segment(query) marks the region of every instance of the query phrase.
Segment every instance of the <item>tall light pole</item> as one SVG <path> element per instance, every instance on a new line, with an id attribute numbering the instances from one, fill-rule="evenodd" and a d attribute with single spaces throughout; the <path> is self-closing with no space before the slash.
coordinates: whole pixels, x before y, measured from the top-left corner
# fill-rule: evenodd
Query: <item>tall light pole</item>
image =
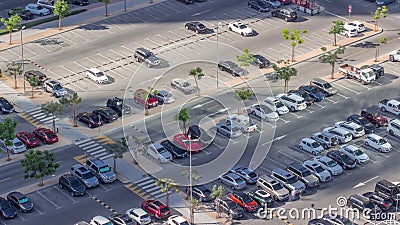
<path id="1" fill-rule="evenodd" d="M 192 190 L 192 147 L 192 142 L 198 141 L 198 139 L 191 139 L 191 135 L 189 133 L 188 138 L 190 139 L 186 140 L 183 140 L 183 142 L 189 142 L 189 191 L 190 199 L 189 197 L 190 213 L 190 224 L 194 224 L 194 217 L 193 212 L 192 197 L 193 199 Z"/>
<path id="2" fill-rule="evenodd" d="M 217 32 L 217 36 L 216 34 L 217 40 L 217 53 L 216 62 L 217 66 L 216 71 L 217 71 L 216 75 L 216 79 L 217 89 L 219 88 L 219 70 L 218 66 L 219 60 L 219 27 L 223 24 L 220 22 L 219 21 L 216 28 Z"/>
<path id="3" fill-rule="evenodd" d="M 23 87 L 24 95 L 26 95 L 26 81 L 24 71 L 24 56 L 23 39 L 23 32 L 22 32 L 25 28 L 25 26 L 22 26 L 20 29 L 20 37 L 21 53 L 21 58 L 22 62 L 21 60 L 22 67 L 21 70 L 22 68 L 23 80 Z M 13 29 L 13 30 L 18 31 L 17 29 Z"/>

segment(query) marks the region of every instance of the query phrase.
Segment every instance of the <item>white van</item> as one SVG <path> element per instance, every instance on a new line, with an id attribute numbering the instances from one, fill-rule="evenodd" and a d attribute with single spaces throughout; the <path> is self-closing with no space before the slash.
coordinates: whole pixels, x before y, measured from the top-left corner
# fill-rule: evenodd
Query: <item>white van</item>
<path id="1" fill-rule="evenodd" d="M 352 134 L 349 132 L 341 128 L 328 127 L 328 128 L 323 129 L 322 133 L 330 133 L 334 135 L 335 135 L 338 140 L 340 144 L 343 144 L 348 142 L 352 140 Z"/>

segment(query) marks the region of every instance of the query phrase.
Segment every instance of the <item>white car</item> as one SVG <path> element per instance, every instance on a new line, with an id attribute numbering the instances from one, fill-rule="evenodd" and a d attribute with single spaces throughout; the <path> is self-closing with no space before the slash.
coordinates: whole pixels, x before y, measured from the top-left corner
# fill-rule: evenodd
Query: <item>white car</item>
<path id="1" fill-rule="evenodd" d="M 333 175 L 338 175 L 342 174 L 343 170 L 343 168 L 339 165 L 332 159 L 326 156 L 318 156 L 314 158 L 314 161 L 320 165 L 320 166 L 328 171 Z"/>
<path id="2" fill-rule="evenodd" d="M 95 216 L 95 218 L 94 216 L 90 222 L 91 225 L 113 225 L 113 224 L 110 220 L 105 217 L 101 216 Z"/>
<path id="3" fill-rule="evenodd" d="M 322 130 L 323 135 L 324 134 L 328 133 L 332 134 L 337 138 L 339 143 L 342 144 L 346 143 L 352 140 L 352 136 L 351 133 L 343 129 L 343 128 L 328 127 Z"/>
<path id="4" fill-rule="evenodd" d="M 392 146 L 391 145 L 387 140 L 380 136 L 375 134 L 369 134 L 364 141 L 364 143 L 366 146 L 370 146 L 383 153 L 386 153 L 391 151 L 392 150 Z"/>
<path id="5" fill-rule="evenodd" d="M 356 37 L 358 34 L 357 30 L 353 28 L 351 29 L 349 29 L 345 27 L 343 31 L 342 30 L 341 34 L 347 37 Z"/>
<path id="6" fill-rule="evenodd" d="M 251 36 L 253 34 L 253 30 L 252 29 L 248 27 L 244 24 L 240 22 L 231 22 L 230 24 L 229 22 L 228 29 L 231 31 L 233 31 L 242 35 L 243 36 Z"/>
<path id="7" fill-rule="evenodd" d="M 166 150 L 161 144 L 157 143 L 151 143 L 147 149 L 147 154 L 148 154 L 154 158 L 160 163 L 166 163 L 172 160 L 172 156 L 171 153 Z"/>
<path id="8" fill-rule="evenodd" d="M 43 16 L 48 15 L 50 14 L 50 10 L 46 8 L 43 8 L 42 6 L 35 4 L 29 4 L 25 7 L 25 11 L 26 10 L 32 13 L 33 14 Z"/>
<path id="9" fill-rule="evenodd" d="M 332 179 L 331 174 L 330 172 L 323 168 L 317 163 L 315 161 L 309 160 L 307 160 L 303 162 L 303 166 L 305 167 L 312 173 L 316 176 L 317 176 L 320 182 L 326 182 Z"/>
<path id="10" fill-rule="evenodd" d="M 359 164 L 361 163 L 365 163 L 369 161 L 369 156 L 359 148 L 353 145 L 342 145 L 339 150 L 340 151 L 346 154 L 350 158 L 354 160 Z"/>
<path id="11" fill-rule="evenodd" d="M 344 28 L 347 29 L 351 30 L 356 29 L 358 33 L 359 32 L 363 32 L 367 29 L 366 28 L 362 22 L 360 21 L 354 21 L 350 22 L 346 22 L 344 25 Z"/>
<path id="12" fill-rule="evenodd" d="M 86 73 L 86 77 L 87 77 L 95 81 L 99 84 L 105 83 L 108 82 L 108 78 L 104 73 L 99 70 L 95 68 L 90 68 Z"/>
<path id="13" fill-rule="evenodd" d="M 390 135 L 395 136 L 396 136 L 400 137 L 400 120 L 398 119 L 393 119 L 395 120 L 391 120 L 388 124 L 387 131 L 388 131 Z"/>
<path id="14" fill-rule="evenodd" d="M 294 94 L 289 94 L 281 93 L 283 94 L 279 94 L 275 97 L 278 99 L 292 111 L 300 111 L 306 109 L 307 106 L 305 101 L 304 98 Z"/>
<path id="15" fill-rule="evenodd" d="M 353 138 L 361 137 L 361 136 L 365 135 L 365 131 L 363 127 L 355 123 L 350 121 L 351 122 L 344 121 L 340 121 L 335 123 L 335 127 L 344 129 L 345 130 L 351 133 Z"/>
<path id="16" fill-rule="evenodd" d="M 38 0 L 37 3 L 37 5 L 41 6 L 45 8 L 47 8 L 51 10 L 54 10 L 54 0 Z"/>
<path id="17" fill-rule="evenodd" d="M 2 140 L 0 140 L 1 147 L 6 151 L 7 147 L 12 154 L 16 154 L 21 153 L 26 151 L 27 149 L 26 145 L 17 138 L 14 138 L 11 146 L 6 146 L 5 142 Z"/>
<path id="18" fill-rule="evenodd" d="M 255 104 L 251 106 L 251 113 L 254 115 L 259 117 L 263 120 L 265 120 L 269 122 L 273 122 L 278 120 L 279 118 L 279 117 L 278 113 L 274 111 L 269 107 L 266 105 L 262 103 L 260 104 Z"/>
<path id="19" fill-rule="evenodd" d="M 264 104 L 265 103 L 268 105 L 275 111 L 280 115 L 286 114 L 290 111 L 289 110 L 281 101 L 274 97 L 268 97 L 264 100 Z"/>
<path id="20" fill-rule="evenodd" d="M 128 209 L 126 212 L 127 215 L 138 223 L 142 225 L 150 224 L 152 220 L 151 219 L 147 212 L 140 208 L 131 208 L 132 209 Z"/>
<path id="21" fill-rule="evenodd" d="M 300 143 L 299 146 L 300 150 L 303 150 L 313 154 L 313 155 L 317 155 L 323 152 L 324 150 L 324 148 L 316 141 L 310 138 L 303 138 Z"/>
<path id="22" fill-rule="evenodd" d="M 250 116 L 244 115 L 232 114 L 228 116 L 226 120 L 226 124 L 227 126 L 231 126 L 233 128 L 237 128 L 241 130 L 243 134 L 244 133 L 247 132 L 252 132 L 256 130 L 257 128 L 257 124 L 252 122 L 249 117 Z"/>
<path id="23" fill-rule="evenodd" d="M 175 215 L 173 215 L 168 218 L 167 223 L 169 225 L 190 225 L 190 223 L 185 219 L 181 216 Z"/>

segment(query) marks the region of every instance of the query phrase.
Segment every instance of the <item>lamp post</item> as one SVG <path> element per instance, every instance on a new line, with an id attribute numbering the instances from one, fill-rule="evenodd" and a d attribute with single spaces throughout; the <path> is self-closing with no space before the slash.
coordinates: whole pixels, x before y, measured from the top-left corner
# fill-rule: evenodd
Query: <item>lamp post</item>
<path id="1" fill-rule="evenodd" d="M 216 71 L 217 71 L 216 75 L 217 89 L 219 88 L 219 70 L 218 66 L 219 58 L 219 27 L 223 24 L 220 22 L 219 21 L 216 28 L 217 32 L 217 36 L 216 34 L 217 40 L 217 53 L 216 62 L 217 66 Z"/>
<path id="2" fill-rule="evenodd" d="M 192 142 L 198 141 L 198 139 L 191 139 L 191 135 L 189 133 L 188 138 L 190 139 L 186 140 L 183 140 L 183 142 L 189 142 L 189 191 L 190 199 L 189 197 L 190 213 L 190 224 L 194 224 L 193 208 L 192 203 L 192 197 L 193 199 L 192 190 L 192 151 L 191 146 L 192 148 Z"/>
<path id="3" fill-rule="evenodd" d="M 20 37 L 21 53 L 21 58 L 22 62 L 21 60 L 22 67 L 21 70 L 22 68 L 23 80 L 23 90 L 25 96 L 26 94 L 26 81 L 24 71 L 24 56 L 23 39 L 23 32 L 22 32 L 25 28 L 25 26 L 22 26 L 20 29 Z M 13 29 L 16 31 L 17 31 L 17 29 Z"/>

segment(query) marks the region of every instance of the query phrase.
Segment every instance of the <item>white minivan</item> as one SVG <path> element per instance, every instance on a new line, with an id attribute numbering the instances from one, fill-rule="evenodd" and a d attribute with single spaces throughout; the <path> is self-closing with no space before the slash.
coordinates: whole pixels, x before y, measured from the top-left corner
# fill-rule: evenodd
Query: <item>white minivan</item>
<path id="1" fill-rule="evenodd" d="M 306 109 L 307 106 L 305 101 L 304 98 L 294 94 L 287 94 L 281 93 L 283 94 L 279 94 L 275 97 L 279 100 L 285 105 L 292 111 L 300 111 Z"/>
<path id="2" fill-rule="evenodd" d="M 400 137 L 400 120 L 398 119 L 393 119 L 395 120 L 391 120 L 388 124 L 387 131 L 388 131 L 390 135 L 395 136 L 396 136 Z"/>

